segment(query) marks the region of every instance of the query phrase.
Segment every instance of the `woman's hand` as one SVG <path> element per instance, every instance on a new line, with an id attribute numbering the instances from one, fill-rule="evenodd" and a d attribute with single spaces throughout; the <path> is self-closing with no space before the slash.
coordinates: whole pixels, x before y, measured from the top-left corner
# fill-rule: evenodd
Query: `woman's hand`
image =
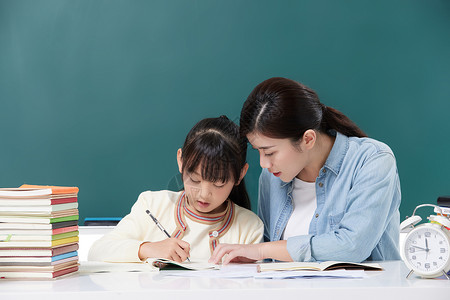
<path id="1" fill-rule="evenodd" d="M 261 248 L 261 244 L 219 244 L 215 249 L 208 262 L 217 264 L 221 262 L 225 265 L 231 262 L 242 263 L 248 263 L 257 261 L 263 259 Z M 224 258 L 225 254 L 227 256 Z"/>
<path id="2" fill-rule="evenodd" d="M 208 262 L 217 264 L 221 262 L 225 265 L 231 262 L 235 262 L 248 263 L 258 261 L 263 259 L 270 258 L 281 261 L 292 261 L 292 259 L 286 248 L 287 244 L 285 240 L 279 240 L 281 241 L 268 242 L 256 244 L 218 244 Z"/>
<path id="3" fill-rule="evenodd" d="M 138 256 L 142 260 L 149 258 L 164 258 L 172 260 L 178 262 L 182 262 L 186 260 L 189 256 L 190 248 L 190 244 L 182 240 L 174 238 L 170 238 L 157 242 L 146 242 L 140 245 Z"/>

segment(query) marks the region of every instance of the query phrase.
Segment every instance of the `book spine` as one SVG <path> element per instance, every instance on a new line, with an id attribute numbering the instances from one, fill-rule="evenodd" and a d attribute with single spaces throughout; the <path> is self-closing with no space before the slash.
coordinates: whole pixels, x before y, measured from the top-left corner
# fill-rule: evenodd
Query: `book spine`
<path id="1" fill-rule="evenodd" d="M 52 230 L 54 235 L 63 233 L 67 232 L 78 231 L 78 225 L 74 226 L 72 226 L 59 228 L 55 229 Z"/>

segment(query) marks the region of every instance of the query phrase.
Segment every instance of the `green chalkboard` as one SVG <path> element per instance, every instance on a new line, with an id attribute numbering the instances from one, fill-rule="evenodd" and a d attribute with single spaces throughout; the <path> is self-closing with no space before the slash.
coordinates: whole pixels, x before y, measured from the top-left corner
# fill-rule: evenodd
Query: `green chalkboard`
<path id="1" fill-rule="evenodd" d="M 256 84 L 269 77 L 282 76 L 300 81 L 316 90 L 324 103 L 343 111 L 371 136 L 389 144 L 396 154 L 403 192 L 402 219 L 419 203 L 435 203 L 438 195 L 450 194 L 449 175 L 450 48 L 450 2 L 442 0 L 322 1 L 163 0 L 159 1 L 0 0 L 0 187 L 15 187 L 24 183 L 79 186 L 80 219 L 87 217 L 121 217 L 127 213 L 141 191 L 148 190 L 175 189 L 179 187 L 176 153 L 189 129 L 200 119 L 224 114 L 237 121 L 244 100 Z M 258 177 L 260 170 L 257 154 L 249 150 L 250 170 L 246 179 L 255 209 Z"/>

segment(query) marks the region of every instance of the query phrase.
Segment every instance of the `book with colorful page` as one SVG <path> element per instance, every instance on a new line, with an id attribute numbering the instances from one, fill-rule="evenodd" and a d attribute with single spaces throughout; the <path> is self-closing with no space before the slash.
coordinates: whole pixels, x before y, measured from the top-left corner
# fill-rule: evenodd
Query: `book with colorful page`
<path id="1" fill-rule="evenodd" d="M 75 251 L 79 249 L 78 243 L 72 243 L 70 244 L 51 247 L 6 247 L 0 248 L 0 257 L 51 257 Z"/>
<path id="2" fill-rule="evenodd" d="M 67 262 L 72 261 L 78 261 L 79 257 L 77 251 L 74 251 L 66 253 L 50 257 L 0 257 L 0 265 L 3 266 L 9 265 L 32 266 L 45 266 L 56 265 Z"/>
<path id="3" fill-rule="evenodd" d="M 52 213 L 50 216 L 43 216 L 39 215 L 35 216 L 31 215 L 20 215 L 18 216 L 14 215 L 10 216 L 10 215 L 6 216 L 4 215 L 0 216 L 0 222 L 5 223 L 22 223 L 45 224 L 50 224 L 68 221 L 77 221 L 79 218 L 78 210 L 75 209 L 63 214 Z"/>
<path id="4" fill-rule="evenodd" d="M 78 242 L 80 237 L 76 236 L 71 236 L 73 237 L 69 237 L 56 240 L 52 240 L 44 241 L 40 240 L 26 241 L 13 241 L 9 240 L 9 241 L 0 242 L 0 249 L 3 248 L 12 248 L 16 247 L 23 248 L 30 248 L 43 247 L 41 248 L 50 247 L 55 247 L 61 245 L 69 244 Z"/>
<path id="5" fill-rule="evenodd" d="M 4 212 L 0 213 L 0 218 L 22 217 L 31 218 L 56 218 L 67 217 L 75 215 L 78 215 L 79 213 L 78 209 L 68 209 L 66 210 L 61 211 L 45 212 L 32 212 L 28 211 L 16 212 Z"/>
<path id="6" fill-rule="evenodd" d="M 23 214 L 37 214 L 48 215 L 53 212 L 59 212 L 78 208 L 78 202 L 72 202 L 68 203 L 49 205 L 21 205 L 15 206 L 10 204 L 8 205 L 2 205 L 0 202 L 0 215 L 10 215 L 14 214 L 18 215 Z"/>
<path id="7" fill-rule="evenodd" d="M 49 186 L 33 185 L 25 184 L 18 188 L 0 188 L 0 206 L 32 206 L 64 204 L 77 202 L 78 187 Z"/>
<path id="8" fill-rule="evenodd" d="M 326 261 L 322 262 L 281 262 L 259 263 L 257 267 L 258 272 L 273 271 L 293 271 L 297 270 L 318 271 L 323 271 L 339 269 L 358 269 L 375 271 L 379 271 L 383 270 L 379 264 L 375 263 L 355 263 L 351 262 L 331 261 Z"/>
<path id="9" fill-rule="evenodd" d="M 24 184 L 19 187 L 21 189 L 41 189 L 45 190 L 50 189 L 52 195 L 71 194 L 76 194 L 79 192 L 79 188 L 77 187 L 54 186 L 38 185 L 34 185 Z"/>
<path id="10" fill-rule="evenodd" d="M 30 229 L 35 230 L 35 229 L 40 230 L 54 230 L 56 229 L 70 227 L 79 225 L 78 224 L 78 217 L 74 219 L 76 220 L 68 221 L 62 221 L 54 223 L 20 223 L 14 223 L 16 222 L 10 223 L 1 223 L 0 221 L 0 230 L 16 229 L 19 230 L 26 230 Z"/>
<path id="11" fill-rule="evenodd" d="M 29 188 L 23 187 L 25 188 L 0 188 L 0 198 L 10 199 L 10 198 L 14 199 L 15 198 L 32 198 L 36 197 L 39 198 L 43 198 L 50 197 L 52 194 L 52 189 L 50 188 Z"/>
<path id="12" fill-rule="evenodd" d="M 19 209 L 25 209 L 26 206 L 45 206 L 70 203 L 77 203 L 78 187 L 60 187 L 50 186 L 28 185 L 23 185 L 18 188 L 0 188 L 0 205 L 1 207 L 0 212 L 5 211 L 15 211 L 14 207 L 19 207 Z M 54 207 L 50 211 L 55 211 Z M 8 206 L 10 207 L 9 209 L 5 208 Z M 72 206 L 71 208 L 77 208 Z M 48 211 L 48 207 L 45 211 Z"/>
<path id="13" fill-rule="evenodd" d="M 77 195 L 74 195 L 54 195 L 42 197 L 34 197 L 30 198 L 26 197 L 16 198 L 12 198 L 0 197 L 0 206 L 43 206 L 54 205 L 77 202 Z"/>
<path id="14" fill-rule="evenodd" d="M 75 266 L 79 266 L 78 261 L 72 260 L 73 261 L 69 261 L 62 263 L 54 265 L 42 266 L 32 266 L 10 265 L 0 265 L 0 272 L 53 272 L 58 271 L 69 268 Z"/>
<path id="15" fill-rule="evenodd" d="M 0 279 L 54 279 L 59 278 L 65 275 L 71 274 L 79 270 L 79 263 L 59 270 L 53 270 L 55 271 L 50 270 L 42 271 L 33 269 L 29 269 L 25 271 L 10 271 L 0 272 Z"/>
<path id="16" fill-rule="evenodd" d="M 51 187 L 38 188 L 38 186 L 34 186 L 33 188 L 24 187 L 20 188 L 0 188 L 0 205 L 4 206 L 7 205 L 17 206 L 28 205 L 50 205 L 68 203 L 77 202 L 77 195 L 78 191 L 77 188 L 63 189 L 64 190 L 59 189 L 54 191 L 58 193 L 56 195 L 53 191 Z M 68 192 L 67 194 L 60 193 L 61 191 Z"/>
<path id="17" fill-rule="evenodd" d="M 34 230 L 26 229 L 22 229 L 4 228 L 0 228 L 0 236 L 16 235 L 19 236 L 54 236 L 69 232 L 73 232 L 75 231 L 79 233 L 78 231 L 79 229 L 78 225 L 73 225 L 65 227 L 50 229 L 32 229 Z M 1 237 L 0 240 L 2 240 Z"/>
<path id="18" fill-rule="evenodd" d="M 0 229 L 0 242 L 11 242 L 18 241 L 16 242 L 39 241 L 49 241 L 58 240 L 66 238 L 78 236 L 79 235 L 79 231 L 71 231 L 58 234 L 48 234 L 40 235 L 34 234 L 33 230 L 29 230 L 24 234 L 11 233 L 7 234 L 2 234 Z"/>

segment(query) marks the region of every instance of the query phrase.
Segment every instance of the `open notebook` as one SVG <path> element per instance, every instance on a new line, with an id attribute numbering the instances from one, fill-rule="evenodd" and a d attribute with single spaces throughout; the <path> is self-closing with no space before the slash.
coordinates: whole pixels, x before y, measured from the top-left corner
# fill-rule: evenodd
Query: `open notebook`
<path id="1" fill-rule="evenodd" d="M 375 263 L 356 263 L 350 262 L 328 261 L 322 262 L 283 262 L 261 263 L 257 265 L 258 272 L 273 271 L 293 271 L 297 270 L 320 271 L 324 271 L 340 269 L 355 269 L 370 270 L 379 271 L 383 270 L 379 264 Z"/>
<path id="2" fill-rule="evenodd" d="M 187 261 L 179 263 L 168 259 L 160 258 L 149 258 L 146 262 L 157 268 L 161 270 L 193 270 L 197 271 L 202 270 L 213 270 L 220 269 L 220 266 L 211 263 L 196 261 Z"/>

